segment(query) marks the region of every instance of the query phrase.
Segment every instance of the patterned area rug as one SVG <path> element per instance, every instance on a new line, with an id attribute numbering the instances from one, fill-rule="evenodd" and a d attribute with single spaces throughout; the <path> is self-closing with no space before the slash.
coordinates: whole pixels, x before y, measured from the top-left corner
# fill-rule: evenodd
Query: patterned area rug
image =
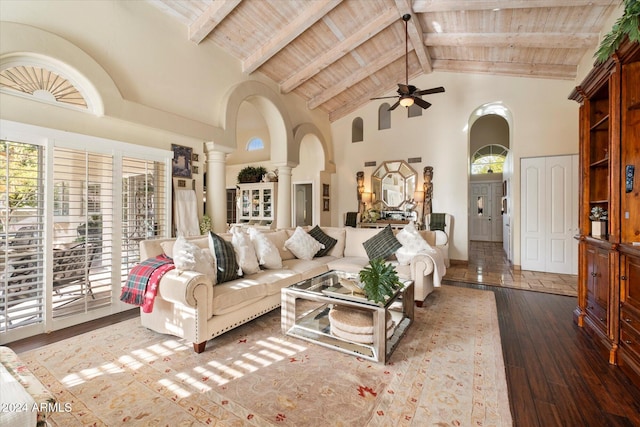
<path id="1" fill-rule="evenodd" d="M 400 342 L 387 365 L 377 364 L 284 335 L 280 332 L 280 311 L 276 310 L 209 342 L 205 353 L 195 354 L 190 343 L 145 329 L 134 319 L 58 342 L 20 355 L 29 368 L 55 395 L 61 407 L 71 409 L 52 414 L 50 424 L 60 426 L 93 425 L 195 425 L 374 426 L 405 425 L 512 426 L 494 293 L 445 285 L 431 294 L 422 308 L 416 308 L 415 321 Z"/>

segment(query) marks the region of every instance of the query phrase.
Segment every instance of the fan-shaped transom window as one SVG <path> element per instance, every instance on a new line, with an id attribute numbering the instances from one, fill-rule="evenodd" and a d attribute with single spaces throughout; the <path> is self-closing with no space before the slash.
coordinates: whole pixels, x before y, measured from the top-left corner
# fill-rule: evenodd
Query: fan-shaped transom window
<path id="1" fill-rule="evenodd" d="M 87 102 L 80 92 L 70 81 L 56 73 L 38 66 L 24 65 L 20 65 L 4 69 L 0 73 L 0 88 L 19 92 L 19 93 L 31 95 L 37 99 L 51 102 L 55 102 L 80 108 L 87 109 Z"/>
<path id="2" fill-rule="evenodd" d="M 264 143 L 262 139 L 258 137 L 253 137 L 248 141 L 246 149 L 248 151 L 253 151 L 260 150 L 264 149 Z"/>
<path id="3" fill-rule="evenodd" d="M 479 149 L 473 154 L 471 162 L 471 174 L 474 175 L 492 173 L 502 173 L 503 171 L 504 162 L 508 153 L 508 149 L 500 145 L 488 145 Z"/>

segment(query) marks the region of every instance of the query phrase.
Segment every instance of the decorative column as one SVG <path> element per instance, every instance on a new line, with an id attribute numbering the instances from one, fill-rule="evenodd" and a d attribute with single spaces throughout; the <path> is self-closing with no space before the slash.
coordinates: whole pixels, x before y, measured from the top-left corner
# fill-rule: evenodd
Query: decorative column
<path id="1" fill-rule="evenodd" d="M 292 208 L 291 186 L 292 168 L 287 165 L 278 165 L 278 187 L 276 213 L 276 228 L 286 228 L 292 226 L 291 214 Z"/>
<path id="2" fill-rule="evenodd" d="M 204 144 L 207 158 L 207 180 L 206 184 L 207 188 L 206 199 L 207 199 L 206 210 L 212 221 L 212 230 L 217 233 L 227 232 L 226 201 L 226 153 L 213 150 L 213 143 L 208 142 Z"/>

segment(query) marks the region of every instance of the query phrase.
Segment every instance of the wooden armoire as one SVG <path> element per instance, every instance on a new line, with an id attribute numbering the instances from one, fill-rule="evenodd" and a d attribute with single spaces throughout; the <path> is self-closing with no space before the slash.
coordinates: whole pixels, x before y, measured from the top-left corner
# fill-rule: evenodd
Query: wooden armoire
<path id="1" fill-rule="evenodd" d="M 580 103 L 579 123 L 580 143 L 580 175 L 578 305 L 574 313 L 575 321 L 597 341 L 611 364 L 618 364 L 636 384 L 640 384 L 640 245 L 640 163 L 640 45 L 626 40 L 606 62 L 596 65 L 579 86 L 568 97 Z M 590 218 L 591 209 L 598 206 L 608 212 L 607 231 L 601 235 L 594 235 Z"/>

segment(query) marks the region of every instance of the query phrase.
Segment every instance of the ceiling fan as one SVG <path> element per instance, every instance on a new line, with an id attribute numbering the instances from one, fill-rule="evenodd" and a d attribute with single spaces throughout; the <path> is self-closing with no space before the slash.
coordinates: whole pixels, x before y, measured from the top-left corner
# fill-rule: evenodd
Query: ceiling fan
<path id="1" fill-rule="evenodd" d="M 406 14 L 401 17 L 405 23 L 405 68 L 406 72 L 405 79 L 405 84 L 398 83 L 398 101 L 391 106 L 388 110 L 391 111 L 401 105 L 408 108 L 414 104 L 414 103 L 424 109 L 429 108 L 432 104 L 422 99 L 421 96 L 431 94 L 444 92 L 446 90 L 442 87 L 438 87 L 429 89 L 421 90 L 412 85 L 408 85 L 408 20 L 411 18 L 411 14 Z M 385 99 L 392 98 L 396 98 L 396 96 L 389 96 L 385 97 L 381 97 L 371 98 L 371 100 Z"/>

